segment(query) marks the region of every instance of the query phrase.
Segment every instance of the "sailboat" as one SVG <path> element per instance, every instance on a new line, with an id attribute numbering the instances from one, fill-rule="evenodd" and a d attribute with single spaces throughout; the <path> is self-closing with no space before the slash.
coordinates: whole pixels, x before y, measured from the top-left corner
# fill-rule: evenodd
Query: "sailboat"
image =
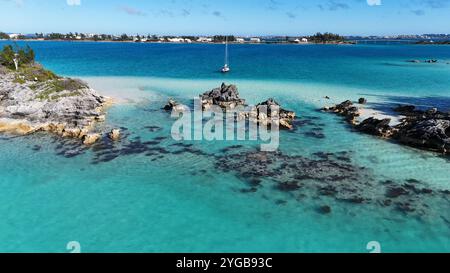
<path id="1" fill-rule="evenodd" d="M 226 36 L 225 51 L 225 63 L 222 69 L 221 70 L 222 73 L 226 73 L 230 71 L 230 68 L 228 64 L 228 41 Z"/>

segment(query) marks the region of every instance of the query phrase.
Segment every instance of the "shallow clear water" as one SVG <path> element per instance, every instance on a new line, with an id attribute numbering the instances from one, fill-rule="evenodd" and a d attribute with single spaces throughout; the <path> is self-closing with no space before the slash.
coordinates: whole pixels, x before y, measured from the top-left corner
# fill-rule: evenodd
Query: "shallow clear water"
<path id="1" fill-rule="evenodd" d="M 385 252 L 450 252 L 450 197 L 442 192 L 450 189 L 450 159 L 436 154 L 398 145 L 354 132 L 338 117 L 316 111 L 323 105 L 347 99 L 368 98 L 371 106 L 381 110 L 391 103 L 415 103 L 426 106 L 434 105 L 450 110 L 450 47 L 445 46 L 381 45 L 333 46 L 243 45 L 230 47 L 232 72 L 226 76 L 216 72 L 223 59 L 223 45 L 193 45 L 36 42 L 31 44 L 37 52 L 38 60 L 59 74 L 80 77 L 100 92 L 117 98 L 120 102 L 109 109 L 107 122 L 99 125 L 99 130 L 122 127 L 124 138 L 121 143 L 109 144 L 107 140 L 89 149 L 82 149 L 76 142 L 42 134 L 25 137 L 0 136 L 0 216 L 0 251 L 27 252 L 65 252 L 67 241 L 79 241 L 84 252 L 250 252 L 367 252 L 366 245 L 369 241 L 379 241 Z M 275 156 L 276 161 L 319 163 L 319 152 L 334 153 L 326 162 L 331 164 L 331 173 L 345 167 L 357 170 L 350 178 L 350 183 L 366 200 L 361 204 L 347 201 L 319 192 L 315 179 L 305 179 L 303 188 L 293 191 L 281 191 L 277 183 L 293 180 L 292 175 L 285 172 L 275 179 L 263 178 L 255 193 L 240 167 L 241 159 L 227 157 L 227 153 L 243 155 L 256 151 L 259 143 L 211 142 L 189 142 L 180 147 L 169 135 L 174 120 L 160 109 L 170 96 L 187 103 L 196 95 L 219 85 L 223 81 L 237 84 L 242 97 L 253 104 L 274 96 L 285 108 L 295 110 L 300 117 L 296 132 L 281 132 L 280 151 L 284 156 Z M 418 187 L 431 189 L 433 194 L 412 194 L 407 201 L 415 208 L 414 212 L 403 211 L 391 206 L 380 205 L 386 200 L 387 180 L 402 185 L 415 178 Z M 405 60 L 439 58 L 440 64 L 410 64 Z M 322 214 L 317 209 L 325 204 L 332 208 L 331 214 Z M 238 164 L 236 169 L 228 169 L 221 165 L 222 161 Z M 223 149 L 237 144 L 243 145 L 228 152 Z M 331 96 L 331 101 L 324 100 L 323 96 Z"/>

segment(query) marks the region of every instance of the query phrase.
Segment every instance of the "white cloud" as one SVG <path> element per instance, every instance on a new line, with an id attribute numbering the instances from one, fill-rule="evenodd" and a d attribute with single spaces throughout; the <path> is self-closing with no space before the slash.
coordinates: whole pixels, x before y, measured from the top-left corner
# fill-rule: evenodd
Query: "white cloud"
<path id="1" fill-rule="evenodd" d="M 81 4 L 81 0 L 66 0 L 68 5 L 71 6 L 80 6 Z"/>
<path id="2" fill-rule="evenodd" d="M 367 0 L 367 4 L 370 6 L 380 6 L 382 4 L 382 0 Z"/>

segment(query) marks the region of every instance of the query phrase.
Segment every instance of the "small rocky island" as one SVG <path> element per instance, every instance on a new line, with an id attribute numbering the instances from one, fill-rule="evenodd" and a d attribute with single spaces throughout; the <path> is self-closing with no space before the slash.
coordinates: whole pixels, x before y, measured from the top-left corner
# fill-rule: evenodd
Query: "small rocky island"
<path id="1" fill-rule="evenodd" d="M 241 99 L 236 85 L 227 85 L 223 82 L 220 87 L 216 88 L 199 95 L 203 111 L 208 111 L 214 106 L 220 107 L 223 111 L 232 110 L 237 110 L 237 108 L 241 107 L 240 111 L 236 111 L 238 114 L 237 118 L 241 120 L 245 119 L 253 122 L 267 126 L 273 124 L 277 124 L 280 128 L 287 129 L 293 129 L 293 122 L 296 117 L 296 113 L 281 108 L 280 104 L 271 98 L 254 106 L 248 106 L 245 99 Z M 169 99 L 168 103 L 164 106 L 163 110 L 182 112 L 190 108 L 172 99 Z"/>
<path id="2" fill-rule="evenodd" d="M 332 107 L 327 107 L 322 110 L 332 112 L 344 116 L 354 129 L 364 133 L 377 136 L 382 138 L 395 140 L 399 143 L 421 149 L 429 150 L 446 154 L 450 154 L 450 112 L 442 112 L 435 108 L 424 110 L 419 110 L 413 105 L 402 105 L 393 109 L 401 118 L 399 123 L 395 125 L 391 125 L 391 118 L 378 119 L 375 117 L 370 117 L 359 122 L 357 119 L 360 115 L 360 108 L 351 101 L 348 100 Z"/>
<path id="3" fill-rule="evenodd" d="M 99 95 L 85 83 L 80 80 L 61 77 L 45 69 L 34 61 L 34 53 L 30 47 L 25 49 L 19 48 L 15 49 L 11 46 L 5 46 L 0 53 L 0 132 L 6 132 L 24 135 L 40 131 L 45 131 L 54 133 L 64 137 L 78 138 L 88 145 L 97 141 L 102 135 L 93 132 L 93 126 L 96 122 L 105 120 L 104 109 L 108 102 L 107 98 Z"/>
<path id="4" fill-rule="evenodd" d="M 242 107 L 246 110 L 240 113 L 241 117 L 261 124 L 268 125 L 276 123 L 282 128 L 287 129 L 292 129 L 293 127 L 292 123 L 296 116 L 295 112 L 282 109 L 280 105 L 275 100 L 271 98 L 252 107 L 248 107 L 245 100 L 240 98 L 238 90 L 235 85 L 227 85 L 224 83 L 219 87 L 200 95 L 203 109 L 204 110 L 210 109 L 212 105 L 218 106 L 225 110 L 234 109 L 237 107 Z"/>

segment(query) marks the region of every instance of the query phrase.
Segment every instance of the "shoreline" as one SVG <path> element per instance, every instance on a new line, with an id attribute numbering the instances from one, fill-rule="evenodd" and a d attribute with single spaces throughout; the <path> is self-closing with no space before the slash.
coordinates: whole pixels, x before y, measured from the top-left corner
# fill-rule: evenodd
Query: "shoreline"
<path id="1" fill-rule="evenodd" d="M 88 43 L 88 42 L 95 43 L 122 43 L 145 44 L 178 44 L 183 45 L 188 44 L 220 45 L 225 44 L 225 42 L 179 42 L 157 41 L 138 42 L 134 41 L 124 41 L 102 40 L 97 41 L 91 40 L 72 40 L 54 39 L 50 40 L 32 39 L 0 39 L 0 41 L 6 41 L 13 42 L 17 41 L 22 42 L 65 42 Z M 227 42 L 231 45 L 355 45 L 359 43 L 348 41 L 350 42 L 336 42 L 322 43 L 304 42 L 300 43 L 278 42 L 242 42 L 244 43 L 236 42 Z"/>
<path id="2" fill-rule="evenodd" d="M 369 111 L 363 107 L 368 101 L 364 98 L 360 98 L 358 102 L 347 100 L 331 107 L 325 107 L 320 110 L 338 115 L 343 117 L 349 126 L 360 133 L 376 136 L 381 139 L 389 140 L 393 140 L 400 145 L 404 145 L 445 155 L 450 155 L 450 112 L 442 112 L 434 107 L 423 110 L 412 104 L 400 104 L 390 110 L 396 114 L 382 114 L 377 111 Z"/>
<path id="3" fill-rule="evenodd" d="M 1 66 L 0 81 L 0 131 L 20 135 L 28 135 L 40 131 L 50 132 L 63 137 L 79 139 L 86 145 L 94 144 L 103 133 L 96 132 L 95 127 L 98 122 L 104 122 L 106 118 L 106 111 L 114 102 L 114 98 L 100 95 L 86 83 L 80 80 L 66 77 L 61 77 L 33 62 L 21 66 L 19 70 L 11 70 L 5 66 Z"/>

